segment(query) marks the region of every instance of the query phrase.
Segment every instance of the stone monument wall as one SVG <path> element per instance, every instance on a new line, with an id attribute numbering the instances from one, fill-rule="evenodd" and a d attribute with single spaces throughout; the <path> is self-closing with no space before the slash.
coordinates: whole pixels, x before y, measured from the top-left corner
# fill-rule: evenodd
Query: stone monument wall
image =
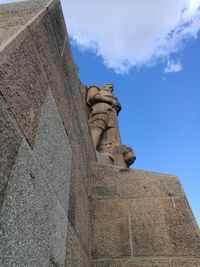
<path id="1" fill-rule="evenodd" d="M 0 266 L 56 267 L 146 267 L 187 267 L 200 266 L 200 245 L 199 230 L 178 178 L 174 176 L 138 170 L 131 170 L 127 168 L 135 158 L 133 151 L 124 144 L 113 148 L 113 154 L 99 152 L 97 161 L 88 122 L 89 110 L 86 105 L 86 88 L 78 79 L 78 71 L 73 59 L 60 3 L 58 0 L 33 0 L 7 5 L 0 5 Z"/>
<path id="2" fill-rule="evenodd" d="M 1 208 L 0 227 L 0 266 L 54 266 L 89 266 L 89 205 L 88 201 L 89 183 L 89 171 L 87 161 L 96 159 L 90 135 L 85 108 L 75 65 L 71 54 L 71 50 L 60 3 L 56 0 L 50 1 L 35 0 L 0 6 L 0 163 L 0 204 Z"/>
<path id="3" fill-rule="evenodd" d="M 180 267 L 184 266 L 189 267 L 196 267 L 200 266 L 200 240 L 199 229 L 189 205 L 179 180 L 177 176 L 139 170 L 131 170 L 109 165 L 101 165 L 98 163 L 91 164 L 91 248 L 92 266 L 97 267 Z"/>

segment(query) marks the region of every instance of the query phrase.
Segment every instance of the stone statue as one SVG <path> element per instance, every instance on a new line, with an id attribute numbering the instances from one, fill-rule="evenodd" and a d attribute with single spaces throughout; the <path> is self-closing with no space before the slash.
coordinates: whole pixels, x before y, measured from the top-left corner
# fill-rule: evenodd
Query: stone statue
<path id="1" fill-rule="evenodd" d="M 113 84 L 107 83 L 101 88 L 96 85 L 90 86 L 87 92 L 87 104 L 89 108 L 89 122 L 93 143 L 95 148 L 97 152 L 98 161 L 104 162 L 107 161 L 107 163 L 117 165 L 122 167 L 127 168 L 135 161 L 136 157 L 133 151 L 130 147 L 121 144 L 121 140 L 119 130 L 117 116 L 121 109 L 121 106 L 117 98 L 113 94 Z"/>
<path id="2" fill-rule="evenodd" d="M 100 152 L 111 152 L 113 147 L 117 146 L 117 145 L 121 144 L 118 126 L 117 117 L 118 114 L 121 109 L 121 106 L 117 99 L 113 94 L 113 84 L 107 83 L 100 89 L 97 85 L 93 85 L 89 87 L 87 97 L 87 103 L 89 107 L 90 112 L 90 116 L 89 121 L 93 143 L 96 150 Z"/>

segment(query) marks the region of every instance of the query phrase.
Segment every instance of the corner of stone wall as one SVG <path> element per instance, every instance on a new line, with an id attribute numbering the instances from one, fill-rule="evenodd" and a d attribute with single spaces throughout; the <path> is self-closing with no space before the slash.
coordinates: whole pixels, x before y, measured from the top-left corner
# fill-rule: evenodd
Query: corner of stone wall
<path id="1" fill-rule="evenodd" d="M 0 252 L 1 256 L 0 266 L 10 266 L 14 263 L 18 266 L 48 266 L 52 264 L 60 266 L 89 266 L 89 234 L 90 228 L 88 199 L 89 195 L 89 160 L 96 160 L 88 125 L 87 116 L 80 88 L 80 84 L 75 69 L 61 7 L 60 1 L 34 1 L 0 6 L 0 11 L 3 19 L 0 25 L 2 34 L 0 38 L 0 98 L 1 132 L 0 145 L 1 161 L 0 184 L 1 217 L 0 222 L 1 227 L 0 236 L 1 241 Z"/>

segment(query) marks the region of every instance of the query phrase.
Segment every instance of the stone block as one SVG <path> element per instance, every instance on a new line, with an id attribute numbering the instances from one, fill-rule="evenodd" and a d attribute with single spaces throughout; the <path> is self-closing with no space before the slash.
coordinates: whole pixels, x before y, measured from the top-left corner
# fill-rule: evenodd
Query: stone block
<path id="1" fill-rule="evenodd" d="M 62 266 L 63 266 L 65 259 L 65 254 L 67 227 L 68 222 L 66 214 L 55 193 L 49 185 L 47 178 L 37 162 L 35 160 L 26 144 L 22 143 L 13 169 L 11 178 L 9 180 L 4 201 L 2 206 L 0 220 L 0 253 L 1 257 L 0 264 L 2 266 L 26 266 L 47 266 L 47 263 L 52 259 Z"/>
<path id="2" fill-rule="evenodd" d="M 2 203 L 7 185 L 11 172 L 12 167 L 14 163 L 21 143 L 21 138 L 19 134 L 15 128 L 12 121 L 3 105 L 3 104 L 0 100 L 0 207 Z"/>
<path id="3" fill-rule="evenodd" d="M 185 258 L 187 259 L 181 258 L 183 259 L 171 259 L 170 262 L 170 267 L 199 267 L 200 265 L 200 259 L 196 258 L 197 259 L 193 258 L 189 259 Z"/>
<path id="4" fill-rule="evenodd" d="M 89 202 L 87 193 L 87 189 L 85 185 L 85 182 L 79 169 L 76 163 L 75 159 L 73 159 L 72 164 L 72 173 L 70 189 L 69 206 L 68 216 L 70 221 L 72 225 L 76 230 L 78 234 L 80 239 L 86 250 L 89 254 L 89 230 L 90 232 L 89 223 Z"/>
<path id="5" fill-rule="evenodd" d="M 118 167 L 101 165 L 93 163 L 91 167 L 91 190 L 92 194 L 99 198 L 111 198 L 115 197 L 128 198 L 139 198 L 150 197 L 148 198 L 157 197 L 164 197 L 184 195 L 182 188 L 176 176 L 165 175 L 161 174 L 135 170 L 123 169 Z"/>
<path id="6" fill-rule="evenodd" d="M 185 197 L 181 198 L 167 199 L 163 200 L 163 204 L 164 216 L 168 233 L 173 249 L 172 255 L 176 256 L 199 257 L 200 259 L 200 233 L 194 217 L 187 201 Z"/>
<path id="7" fill-rule="evenodd" d="M 92 267 L 199 267 L 200 263 L 199 259 L 177 258 L 176 259 L 166 258 L 165 259 L 159 258 L 158 259 L 154 258 L 152 260 L 149 256 L 149 258 L 142 259 L 138 258 L 128 259 L 118 259 L 92 260 Z"/>
<path id="8" fill-rule="evenodd" d="M 147 198 L 142 199 L 132 199 L 130 202 L 131 225 L 132 241 L 133 254 L 136 258 L 136 256 L 145 256 L 145 257 L 153 255 L 156 256 L 165 256 L 173 254 L 173 245 L 168 234 L 168 231 L 165 220 L 165 215 L 163 207 L 163 199 L 153 198 L 151 199 Z"/>
<path id="9" fill-rule="evenodd" d="M 190 256 L 199 257 L 200 249 L 199 232 L 191 211 L 185 198 L 164 198 L 150 199 L 146 198 L 146 199 L 131 200 L 130 205 L 131 212 L 132 232 L 133 252 L 134 256 Z"/>
<path id="10" fill-rule="evenodd" d="M 125 259 L 110 259 L 106 260 L 107 259 L 103 260 L 96 260 L 92 261 L 92 262 L 91 266 L 94 267 L 135 267 L 135 262 L 131 260 Z"/>
<path id="11" fill-rule="evenodd" d="M 73 228 L 73 225 L 72 227 L 70 223 L 68 226 L 67 243 L 66 263 L 65 266 L 68 267 L 89 267 L 90 265 L 89 260 L 89 256 L 87 253 L 84 249 L 80 241 L 79 240 L 77 235 Z"/>
<path id="12" fill-rule="evenodd" d="M 91 253 L 93 258 L 110 257 L 127 257 L 131 255 L 130 241 L 129 224 L 128 208 L 123 201 L 113 201 L 99 200 L 95 200 L 91 202 Z"/>
<path id="13" fill-rule="evenodd" d="M 53 188 L 61 202 L 67 214 L 68 212 L 69 190 L 70 184 L 71 174 L 72 152 L 70 144 L 67 136 L 57 109 L 55 102 L 50 89 L 49 89 L 46 97 L 44 106 L 39 125 L 37 134 L 35 140 L 33 150 L 34 155 L 48 178 L 49 183 Z"/>
<path id="14" fill-rule="evenodd" d="M 32 146 L 37 129 L 38 124 L 48 85 L 43 72 L 39 57 L 31 36 L 27 28 L 19 34 L 0 54 L 0 93 L 7 106 L 9 112 L 16 122 L 21 131 Z"/>

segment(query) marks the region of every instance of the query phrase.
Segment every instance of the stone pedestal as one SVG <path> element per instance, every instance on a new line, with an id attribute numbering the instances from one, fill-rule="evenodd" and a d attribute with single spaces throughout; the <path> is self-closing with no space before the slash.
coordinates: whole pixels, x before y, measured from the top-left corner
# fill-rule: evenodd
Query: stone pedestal
<path id="1" fill-rule="evenodd" d="M 144 171 L 138 170 L 131 170 L 109 165 L 102 165 L 95 163 L 91 167 L 91 244 L 92 266 L 100 267 L 107 266 L 132 267 L 157 266 L 200 266 L 200 241 L 199 230 L 183 190 L 180 184 L 179 179 L 175 176 Z"/>

